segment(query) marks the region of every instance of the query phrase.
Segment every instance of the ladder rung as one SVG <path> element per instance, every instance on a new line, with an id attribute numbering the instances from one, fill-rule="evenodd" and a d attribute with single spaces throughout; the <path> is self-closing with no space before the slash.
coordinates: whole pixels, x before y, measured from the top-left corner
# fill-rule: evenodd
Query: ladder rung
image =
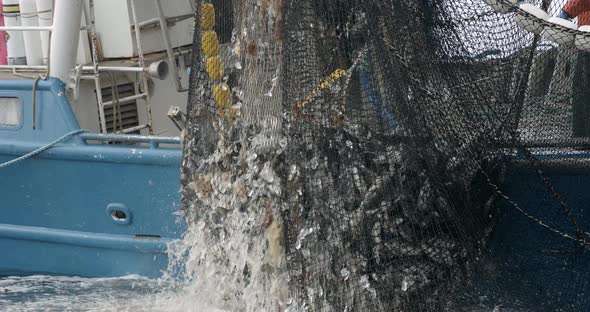
<path id="1" fill-rule="evenodd" d="M 141 94 L 134 95 L 126 97 L 121 98 L 118 100 L 119 104 L 123 104 L 132 102 L 135 100 L 139 99 L 146 98 L 146 94 L 145 93 L 141 93 Z M 103 105 L 104 107 L 113 105 L 114 101 L 106 101 L 108 102 L 104 102 Z"/>
<path id="2" fill-rule="evenodd" d="M 138 28 L 141 29 L 153 26 L 159 26 L 160 21 L 159 18 L 152 18 L 138 23 Z M 132 25 L 132 31 L 135 31 L 135 25 Z"/>
<path id="3" fill-rule="evenodd" d="M 136 122 L 138 125 L 138 120 L 137 113 L 135 112 L 129 112 L 125 113 L 122 113 L 120 117 L 121 121 L 122 119 L 123 124 L 131 122 Z M 107 124 L 113 122 L 113 118 L 115 120 L 118 125 L 119 123 L 119 118 L 118 114 L 115 118 L 115 116 L 111 116 L 105 117 Z"/>
<path id="4" fill-rule="evenodd" d="M 150 27 L 159 27 L 160 25 L 160 18 L 156 17 L 157 18 L 151 18 L 141 22 L 139 22 L 137 27 L 141 30 L 142 29 Z M 195 15 L 192 14 L 184 14 L 186 15 L 182 15 L 171 17 L 166 18 L 166 21 L 169 27 L 180 21 L 191 18 Z M 135 32 L 135 25 L 131 25 L 131 30 Z"/>
<path id="5" fill-rule="evenodd" d="M 129 133 L 144 129 L 150 127 L 146 124 L 142 124 L 144 125 L 141 125 L 125 129 L 121 130 L 123 131 L 119 131 L 116 133 Z"/>
<path id="6" fill-rule="evenodd" d="M 117 110 L 117 114 L 118 113 L 136 112 L 134 113 L 137 114 L 137 106 L 132 103 L 130 105 L 128 104 L 121 105 L 120 109 Z M 108 107 L 110 108 L 105 108 L 105 114 L 113 114 L 113 110 L 112 107 Z"/>

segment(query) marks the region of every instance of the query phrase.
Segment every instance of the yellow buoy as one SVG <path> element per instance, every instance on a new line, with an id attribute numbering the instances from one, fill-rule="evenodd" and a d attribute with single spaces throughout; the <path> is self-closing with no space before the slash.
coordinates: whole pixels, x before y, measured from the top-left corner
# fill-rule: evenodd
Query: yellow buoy
<path id="1" fill-rule="evenodd" d="M 202 33 L 202 45 L 203 53 L 208 57 L 219 55 L 220 50 L 219 41 L 216 32 L 212 31 L 206 31 Z"/>
<path id="2" fill-rule="evenodd" d="M 215 9 L 212 3 L 202 3 L 200 7 L 200 28 L 203 30 L 208 30 L 212 29 L 215 25 Z"/>
<path id="3" fill-rule="evenodd" d="M 231 91 L 229 87 L 226 83 L 221 83 L 213 86 L 213 96 L 219 107 L 219 110 L 222 111 L 224 110 L 231 105 L 232 101 L 232 95 Z"/>
<path id="4" fill-rule="evenodd" d="M 213 80 L 219 80 L 223 78 L 224 74 L 224 65 L 220 56 L 219 55 L 207 58 L 207 63 L 206 65 L 208 74 L 210 79 Z"/>

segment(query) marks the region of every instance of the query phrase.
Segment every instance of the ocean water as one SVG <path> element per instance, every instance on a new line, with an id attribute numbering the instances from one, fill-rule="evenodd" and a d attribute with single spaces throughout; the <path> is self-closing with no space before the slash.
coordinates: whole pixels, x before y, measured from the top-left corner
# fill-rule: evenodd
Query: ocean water
<path id="1" fill-rule="evenodd" d="M 273 301 L 272 309 L 264 308 L 265 298 L 273 298 L 266 288 L 261 287 L 253 278 L 248 287 L 244 285 L 236 278 L 236 273 L 232 268 L 218 262 L 214 256 L 222 256 L 213 248 L 207 247 L 208 243 L 203 237 L 209 229 L 201 224 L 194 224 L 181 240 L 169 245 L 168 255 L 170 262 L 161 279 L 150 279 L 136 275 L 113 278 L 90 278 L 40 275 L 23 277 L 14 276 L 0 277 L 0 312 L 30 312 L 95 311 L 176 312 L 192 311 L 201 312 L 244 311 L 277 311 Z M 253 273 L 263 264 L 255 255 L 260 251 L 253 250 L 249 240 L 241 235 L 229 236 L 223 243 L 233 247 L 223 254 L 234 263 L 243 266 L 240 261 L 249 261 Z M 241 229 L 246 227 L 235 219 L 229 223 Z"/>
<path id="2" fill-rule="evenodd" d="M 0 277 L 0 312 L 67 311 L 206 311 L 223 311 L 216 308 L 199 303 L 199 295 L 188 292 L 185 285 L 179 285 L 163 280 L 152 280 L 137 276 L 129 276 L 117 278 L 88 278 L 49 276 L 32 276 L 28 277 Z"/>

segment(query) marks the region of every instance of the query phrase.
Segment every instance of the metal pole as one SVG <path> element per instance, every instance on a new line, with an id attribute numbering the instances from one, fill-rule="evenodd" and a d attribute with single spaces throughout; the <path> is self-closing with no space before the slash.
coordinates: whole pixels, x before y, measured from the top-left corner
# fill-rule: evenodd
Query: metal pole
<path id="1" fill-rule="evenodd" d="M 97 43 L 96 26 L 95 22 L 94 5 L 94 0 L 89 0 L 89 5 L 87 15 L 88 20 L 89 18 L 90 24 L 91 43 L 92 51 L 92 60 L 93 64 L 89 69 L 93 74 L 92 78 L 95 84 L 95 89 L 97 101 L 99 108 L 99 114 L 101 133 L 107 133 L 106 120 L 104 109 L 104 103 L 102 93 L 102 88 L 100 80 L 98 60 Z M 85 69 L 82 67 L 82 71 Z"/>
<path id="2" fill-rule="evenodd" d="M 130 0 L 129 2 L 131 7 L 133 22 L 136 30 L 135 33 L 136 44 L 137 46 L 138 59 L 140 67 L 145 67 L 143 51 L 142 48 L 140 31 L 138 27 L 138 21 L 136 9 L 135 0 Z M 152 125 L 152 118 L 150 102 L 150 97 L 148 87 L 147 78 L 144 73 L 140 73 L 142 79 L 142 86 L 143 88 L 142 92 L 146 94 L 145 101 L 144 99 L 146 108 L 148 129 L 150 134 L 154 133 L 153 132 Z"/>
<path id="3" fill-rule="evenodd" d="M 0 26 L 0 31 L 52 31 L 52 26 Z"/>
<path id="4" fill-rule="evenodd" d="M 39 26 L 51 26 L 53 22 L 52 20 L 53 16 L 53 1 L 43 0 L 36 0 L 36 5 L 38 13 Z M 42 50 L 43 58 L 43 64 L 47 64 L 48 60 L 49 50 L 49 32 L 40 32 Z"/>
<path id="5" fill-rule="evenodd" d="M 138 67 L 129 67 L 107 66 L 98 66 L 97 68 L 98 72 L 109 72 L 132 73 L 146 73 L 153 77 L 157 78 L 157 75 L 151 75 L 150 67 L 144 67 L 146 68 Z M 0 65 L 0 70 L 11 70 L 13 69 L 18 70 L 39 71 L 43 71 L 47 69 L 47 65 Z M 82 66 L 82 72 L 94 72 L 94 66 Z"/>
<path id="6" fill-rule="evenodd" d="M 7 70 L 13 70 L 11 69 L 20 70 L 34 70 L 43 71 L 47 69 L 47 66 L 45 65 L 0 65 L 0 69 Z"/>
<path id="7" fill-rule="evenodd" d="M 27 64 L 32 65 L 43 65 L 43 53 L 41 43 L 41 31 L 25 31 L 23 34 Z M 39 25 L 39 20 L 37 11 L 36 0 L 19 0 L 21 16 L 21 25 L 27 27 L 43 27 L 46 25 Z M 48 35 L 48 32 L 43 32 L 47 35 Z"/>
<path id="8" fill-rule="evenodd" d="M 124 104 L 132 102 L 138 99 L 142 99 L 145 98 L 145 93 L 140 93 L 142 94 L 138 94 L 122 98 L 118 99 L 117 103 L 118 102 L 120 104 Z M 114 101 L 108 101 L 103 103 L 104 106 L 111 106 L 116 102 Z"/>
<path id="9" fill-rule="evenodd" d="M 160 22 L 160 18 L 158 16 L 157 18 L 153 18 L 140 22 L 138 26 L 141 30 L 142 29 L 159 26 Z M 173 24 L 180 21 L 191 18 L 195 17 L 194 16 L 193 14 L 183 14 L 185 15 L 181 15 L 172 17 L 166 17 L 167 24 Z M 131 30 L 135 31 L 135 28 Z"/>
<path id="10" fill-rule="evenodd" d="M 70 77 L 70 71 L 74 68 L 76 60 L 80 33 L 80 26 L 83 2 L 79 0 L 56 0 L 53 23 L 53 32 L 51 38 L 51 46 L 54 47 L 50 52 L 50 75 L 60 79 L 66 84 Z"/>
<path id="11" fill-rule="evenodd" d="M 149 71 L 149 67 L 144 68 L 140 67 L 127 67 L 107 66 L 97 66 L 97 70 L 100 72 L 123 72 L 130 73 L 143 72 L 148 73 Z M 85 71 L 94 71 L 94 66 L 82 66 L 82 70 Z"/>
<path id="12" fill-rule="evenodd" d="M 158 15 L 161 29 L 162 36 L 164 40 L 164 45 L 165 43 L 168 58 L 169 66 L 171 66 L 174 76 L 174 81 L 178 92 L 188 91 L 182 87 L 179 74 L 178 76 L 178 71 L 168 32 L 168 23 L 164 15 L 160 0 L 154 0 Z M 139 31 L 137 28 L 135 32 Z"/>

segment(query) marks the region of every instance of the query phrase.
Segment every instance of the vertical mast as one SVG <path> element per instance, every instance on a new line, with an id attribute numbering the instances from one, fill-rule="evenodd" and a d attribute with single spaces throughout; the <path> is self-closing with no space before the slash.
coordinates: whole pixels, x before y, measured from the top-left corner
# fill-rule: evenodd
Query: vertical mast
<path id="1" fill-rule="evenodd" d="M 53 22 L 53 31 L 51 37 L 51 43 L 49 64 L 50 68 L 50 75 L 59 79 L 66 83 L 69 79 L 69 75 L 75 64 L 80 33 L 81 14 L 83 6 L 83 2 L 79 0 L 55 0 L 55 10 Z"/>

